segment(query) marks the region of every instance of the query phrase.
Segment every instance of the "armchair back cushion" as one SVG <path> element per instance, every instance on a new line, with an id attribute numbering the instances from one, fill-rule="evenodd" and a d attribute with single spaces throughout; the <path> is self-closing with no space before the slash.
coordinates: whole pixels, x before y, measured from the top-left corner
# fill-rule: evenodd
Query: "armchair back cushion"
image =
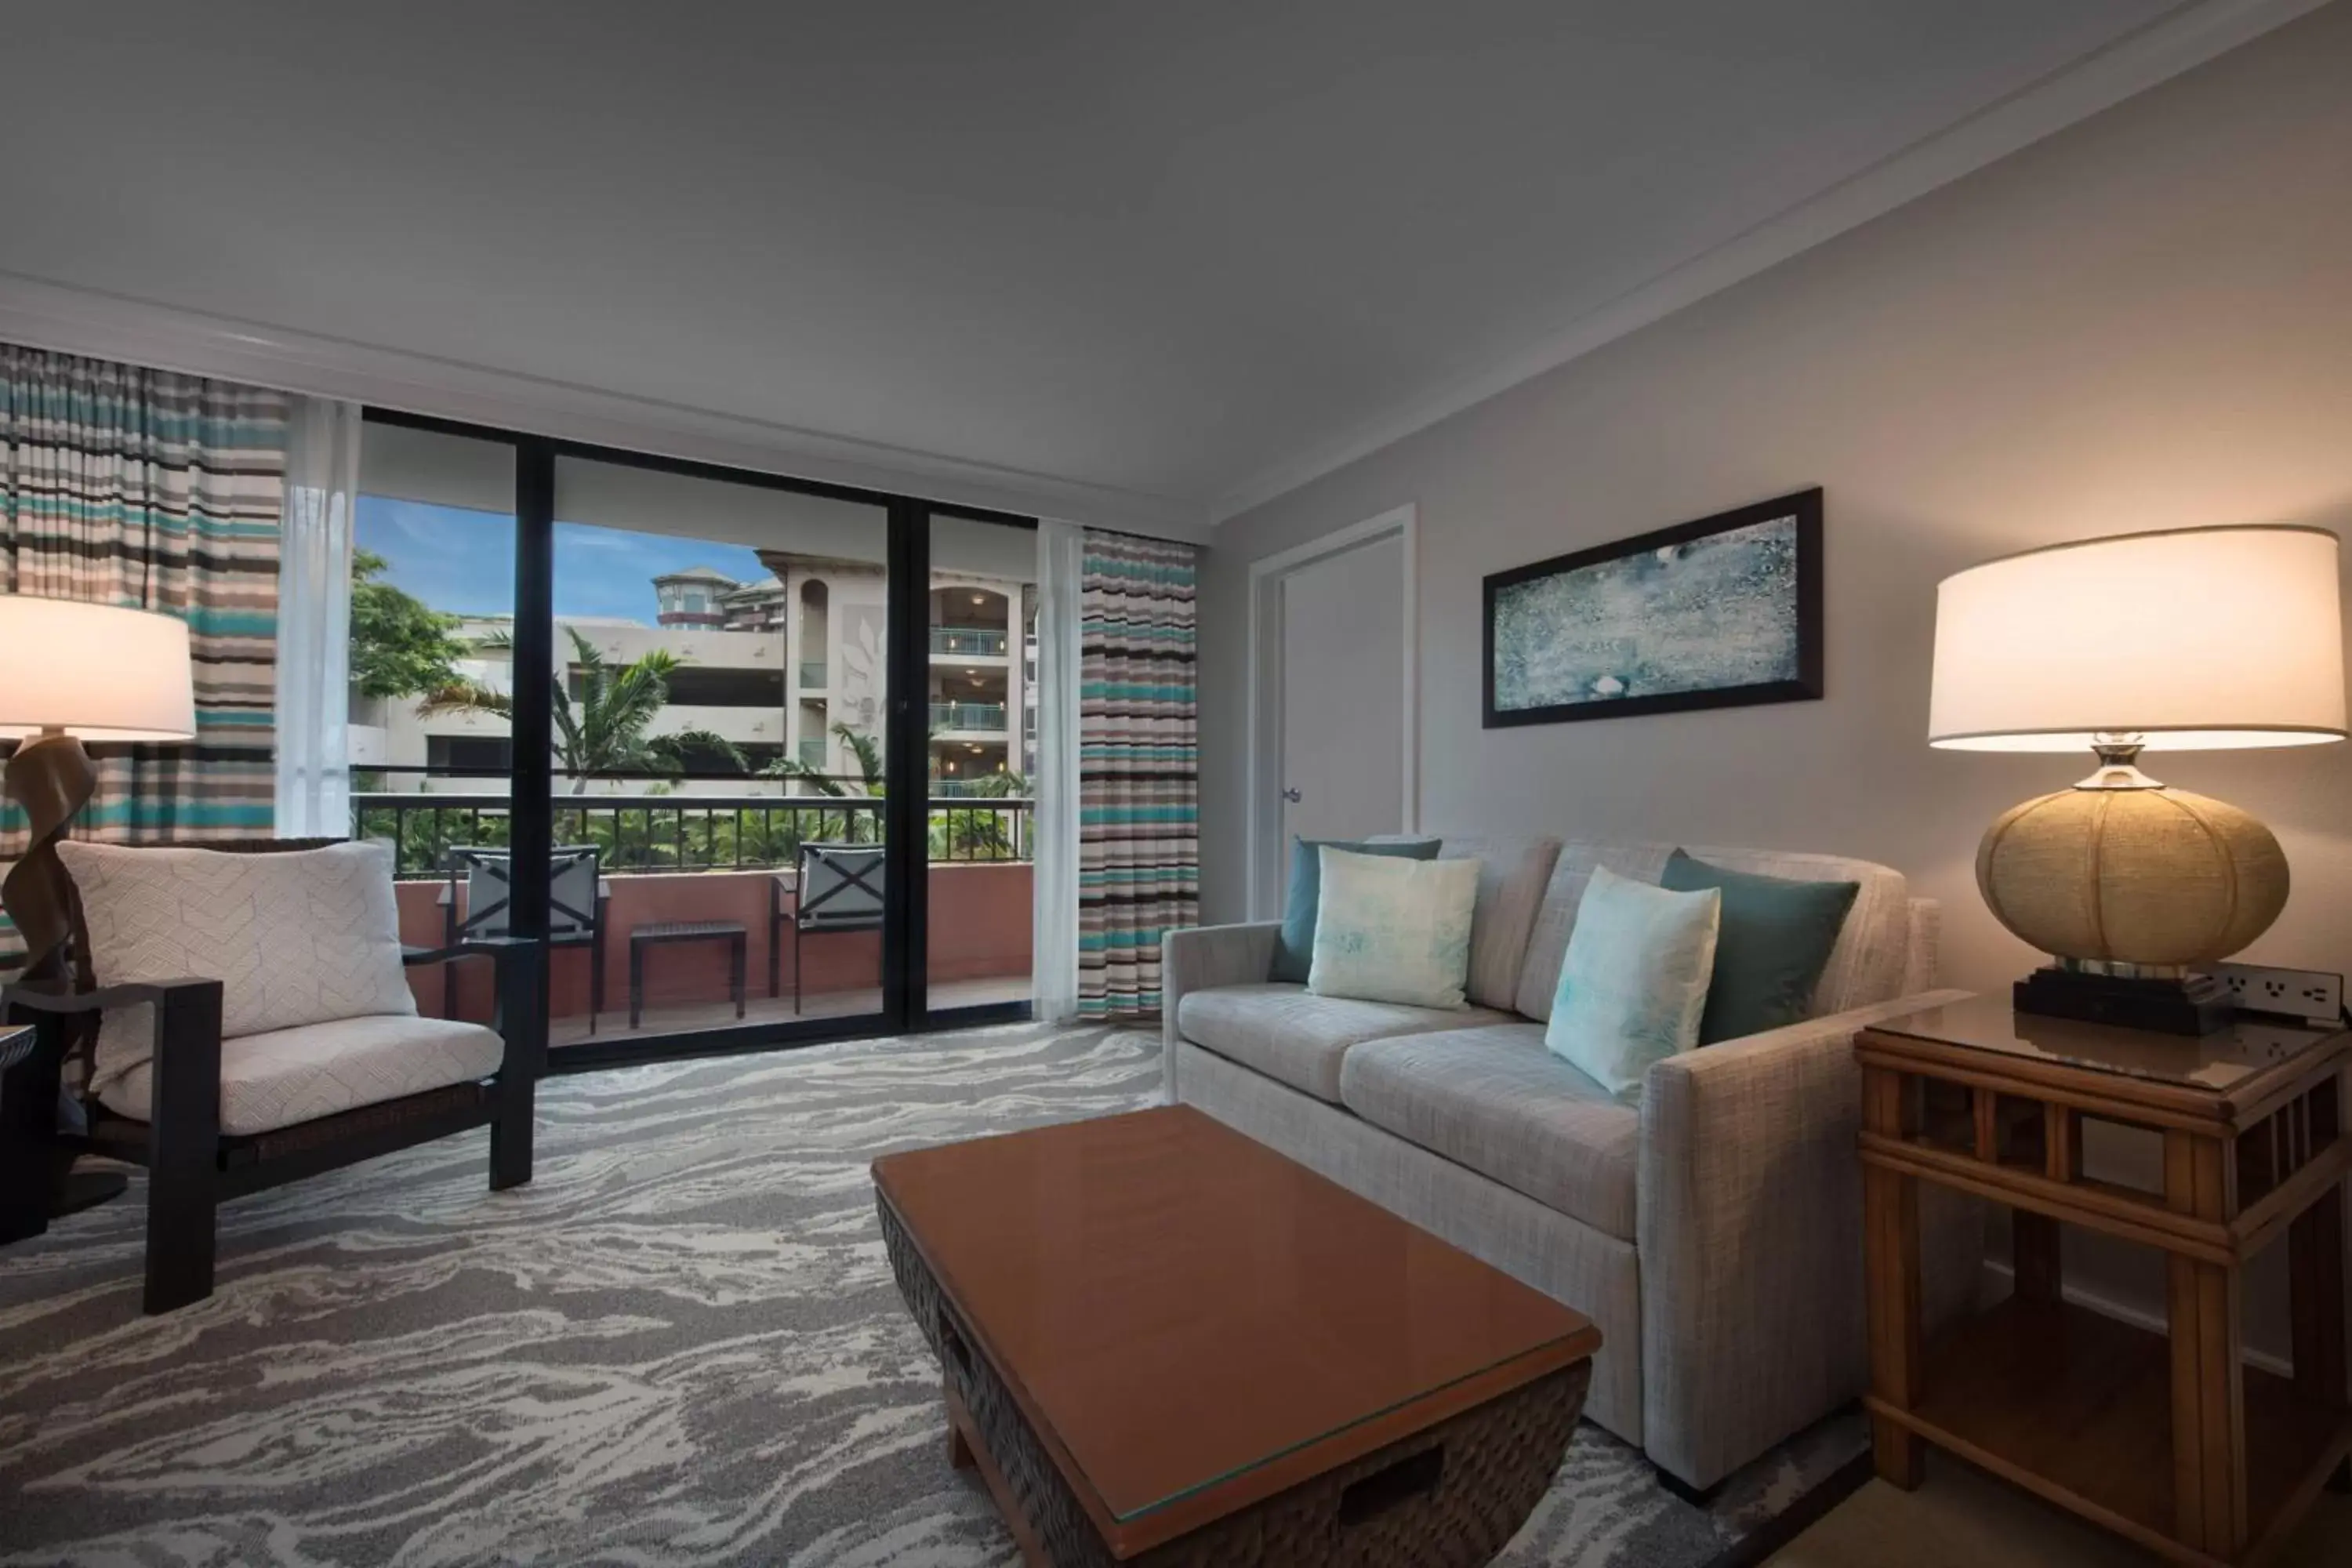
<path id="1" fill-rule="evenodd" d="M 232 1038 L 352 1017 L 416 1014 L 402 965 L 390 849 L 381 845 L 352 843 L 287 853 L 241 854 L 198 848 L 121 847 L 65 841 L 59 856 L 76 887 L 94 981 L 101 987 L 195 976 L 223 982 L 223 1036 Z M 152 1009 L 142 1006 L 110 1012 L 99 1033 L 91 1089 L 97 1092 L 149 1059 L 152 1046 Z"/>

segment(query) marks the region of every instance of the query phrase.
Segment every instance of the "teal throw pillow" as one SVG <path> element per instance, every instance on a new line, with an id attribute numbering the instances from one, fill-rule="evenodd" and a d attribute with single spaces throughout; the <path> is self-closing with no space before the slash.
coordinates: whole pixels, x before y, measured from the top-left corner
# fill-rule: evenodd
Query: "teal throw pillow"
<path id="1" fill-rule="evenodd" d="M 1731 870 L 1697 860 L 1677 848 L 1665 865 L 1661 886 L 1677 891 L 1720 890 L 1721 925 L 1699 1040 L 1701 1046 L 1739 1037 L 1804 1020 L 1811 997 L 1859 890 L 1857 881 L 1808 882 Z"/>
<path id="2" fill-rule="evenodd" d="M 1320 849 L 1326 847 L 1349 853 L 1421 860 L 1435 859 L 1440 843 L 1433 839 L 1383 843 L 1307 840 L 1294 836 L 1288 893 L 1269 976 L 1273 982 L 1307 984 L 1311 971 L 1320 902 Z"/>
<path id="3" fill-rule="evenodd" d="M 1622 1103 L 1638 1103 L 1648 1067 L 1696 1046 L 1717 945 L 1721 899 L 1718 892 L 1672 892 L 1598 868 L 1593 871 L 1576 911 L 1545 1037 L 1547 1047 L 1579 1068 Z"/>

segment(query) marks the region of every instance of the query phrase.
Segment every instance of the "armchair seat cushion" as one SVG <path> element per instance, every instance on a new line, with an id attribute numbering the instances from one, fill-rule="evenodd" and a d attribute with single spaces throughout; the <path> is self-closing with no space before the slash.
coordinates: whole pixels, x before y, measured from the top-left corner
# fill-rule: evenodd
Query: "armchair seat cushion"
<path id="1" fill-rule="evenodd" d="M 1349 1050 L 1340 1070 L 1341 1102 L 1361 1119 L 1620 1240 L 1633 1241 L 1636 1228 L 1640 1114 L 1546 1047 L 1544 1026 L 1517 1023 L 1371 1041 Z"/>
<path id="2" fill-rule="evenodd" d="M 379 1015 L 318 1023 L 224 1039 L 221 1047 L 220 1131 L 232 1136 L 255 1134 L 496 1074 L 506 1049 L 499 1035 L 479 1025 L 422 1016 Z M 109 1110 L 137 1120 L 151 1121 L 152 1062 L 142 1060 L 101 1088 L 99 1098 Z"/>
<path id="3" fill-rule="evenodd" d="M 1177 1022 L 1181 1034 L 1192 1043 L 1327 1101 L 1339 1104 L 1341 1062 L 1350 1049 L 1367 1040 L 1439 1030 L 1461 1029 L 1505 1020 L 1508 1016 L 1478 1008 L 1434 1008 L 1312 994 L 1297 984 L 1269 983 L 1218 987 L 1186 994 L 1179 1005 Z"/>

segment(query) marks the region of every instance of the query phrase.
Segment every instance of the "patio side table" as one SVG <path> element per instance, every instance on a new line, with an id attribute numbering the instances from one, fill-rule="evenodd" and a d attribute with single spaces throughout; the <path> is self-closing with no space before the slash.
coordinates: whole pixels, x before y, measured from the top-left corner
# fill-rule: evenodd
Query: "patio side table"
<path id="1" fill-rule="evenodd" d="M 730 949 L 730 988 L 736 1018 L 745 1016 L 745 986 L 747 958 L 747 928 L 740 922 L 719 921 L 653 922 L 632 928 L 629 934 L 630 1028 L 640 1026 L 644 991 L 644 971 L 646 950 L 649 946 L 706 941 L 726 941 Z"/>

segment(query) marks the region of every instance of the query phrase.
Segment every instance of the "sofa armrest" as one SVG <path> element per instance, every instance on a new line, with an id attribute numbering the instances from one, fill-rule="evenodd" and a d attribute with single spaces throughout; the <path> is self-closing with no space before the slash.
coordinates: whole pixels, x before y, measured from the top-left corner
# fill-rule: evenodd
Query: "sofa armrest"
<path id="1" fill-rule="evenodd" d="M 1270 972 L 1279 922 L 1270 921 L 1179 930 L 1163 934 L 1161 944 L 1163 1057 L 1163 1093 L 1166 1103 L 1177 1103 L 1175 1077 L 1181 1002 L 1187 993 L 1222 986 L 1265 982 Z"/>
<path id="2" fill-rule="evenodd" d="M 1860 1180 L 1860 1079 L 1852 1041 L 1868 1025 L 1965 995 L 1933 991 L 1681 1054 L 1654 1066 L 1644 1077 L 1638 1162 L 1637 1243 L 1641 1280 L 1644 1447 L 1652 1458 L 1695 1487 L 1706 1488 L 1783 1438 L 1857 1395 L 1866 1376 Z M 1941 1290 L 1948 1295 L 1959 1270 L 1972 1289 L 1982 1235 L 1975 1212 L 1951 1205 L 1938 1219 L 1973 1228 L 1975 1255 L 1961 1258 L 1969 1243 L 1939 1223 L 1922 1244 Z"/>
<path id="3" fill-rule="evenodd" d="M 1916 898 L 1909 900 L 1909 920 L 1901 995 L 1909 996 L 1937 989 L 1940 977 L 1940 941 L 1941 913 L 1939 901 L 1932 899 Z"/>

